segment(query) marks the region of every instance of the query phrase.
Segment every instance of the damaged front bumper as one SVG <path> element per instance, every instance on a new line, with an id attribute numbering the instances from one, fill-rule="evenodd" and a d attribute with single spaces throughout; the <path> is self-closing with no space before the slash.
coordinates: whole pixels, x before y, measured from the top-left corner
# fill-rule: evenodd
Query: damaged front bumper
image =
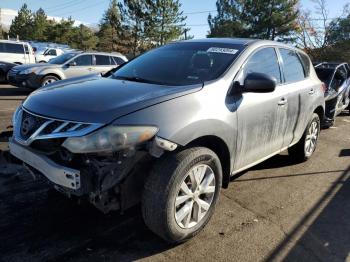
<path id="1" fill-rule="evenodd" d="M 69 168 L 58 164 L 54 162 L 46 156 L 41 154 L 35 153 L 27 147 L 25 147 L 14 141 L 14 139 L 10 139 L 9 143 L 9 147 L 11 154 L 25 163 L 34 168 L 44 175 L 48 180 L 57 185 L 70 189 L 75 190 L 79 190 L 81 186 L 80 171 L 75 169 Z"/>

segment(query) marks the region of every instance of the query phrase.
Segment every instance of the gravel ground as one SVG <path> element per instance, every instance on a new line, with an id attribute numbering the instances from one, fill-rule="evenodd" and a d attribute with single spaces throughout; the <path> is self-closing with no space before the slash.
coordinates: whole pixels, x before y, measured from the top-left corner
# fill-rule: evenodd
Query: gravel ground
<path id="1" fill-rule="evenodd" d="M 138 206 L 122 214 L 116 212 L 108 215 L 104 215 L 90 206 L 69 200 L 47 187 L 45 181 L 35 180 L 21 165 L 10 158 L 7 149 L 7 140 L 11 130 L 6 128 L 11 125 L 10 117 L 16 107 L 27 95 L 28 91 L 0 84 L 0 254 L 0 261 L 127 261 L 134 260 L 157 261 L 288 261 L 350 261 L 350 117 L 343 115 L 338 117 L 335 126 L 322 132 L 317 149 L 312 159 L 305 163 L 293 163 L 286 154 L 278 155 L 234 178 L 228 189 L 223 190 L 214 216 L 203 232 L 193 239 L 183 244 L 175 246 L 166 244 L 148 230 L 142 221 Z"/>

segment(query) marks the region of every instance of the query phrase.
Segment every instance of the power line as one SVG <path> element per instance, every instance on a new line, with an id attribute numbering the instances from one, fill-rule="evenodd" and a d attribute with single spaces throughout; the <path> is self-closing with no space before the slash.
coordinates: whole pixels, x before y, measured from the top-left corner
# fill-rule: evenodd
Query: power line
<path id="1" fill-rule="evenodd" d="M 60 11 L 64 9 L 70 8 L 70 7 L 82 4 L 85 0 L 81 0 L 79 1 L 74 1 L 74 2 L 64 6 L 58 8 L 50 9 L 52 8 L 48 9 L 49 12 L 53 12 Z"/>
<path id="2" fill-rule="evenodd" d="M 78 11 L 80 11 L 88 9 L 96 6 L 101 4 L 101 0 L 98 0 L 99 2 L 92 5 L 86 6 L 87 7 L 77 9 L 69 12 L 65 12 L 64 14 L 59 14 L 56 16 L 66 16 L 68 14 L 72 14 Z M 110 0 L 105 0 L 108 1 Z"/>
<path id="3" fill-rule="evenodd" d="M 217 12 L 217 10 L 210 10 L 206 11 L 202 11 L 192 12 L 184 13 L 184 15 L 190 15 L 199 14 L 206 13 Z"/>
<path id="4" fill-rule="evenodd" d="M 59 8 L 68 4 L 70 4 L 76 2 L 76 0 L 71 0 L 64 2 L 50 7 L 50 6 L 45 10 L 49 10 L 53 9 L 51 10 L 58 8 Z"/>

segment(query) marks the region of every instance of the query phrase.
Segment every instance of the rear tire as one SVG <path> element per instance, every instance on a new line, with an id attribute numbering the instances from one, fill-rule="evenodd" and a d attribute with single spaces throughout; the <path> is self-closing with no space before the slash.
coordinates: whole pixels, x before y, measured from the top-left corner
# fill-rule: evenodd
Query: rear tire
<path id="1" fill-rule="evenodd" d="M 298 143 L 288 149 L 288 152 L 290 156 L 291 157 L 299 162 L 307 161 L 312 155 L 316 148 L 319 135 L 320 131 L 320 119 L 318 115 L 319 114 L 313 113 L 312 119 L 311 119 L 306 128 L 302 137 Z"/>
<path id="2" fill-rule="evenodd" d="M 142 211 L 145 224 L 156 234 L 171 243 L 182 242 L 194 236 L 203 229 L 210 219 L 214 211 L 219 195 L 222 184 L 222 170 L 220 161 L 216 154 L 209 149 L 202 147 L 195 147 L 175 153 L 171 153 L 160 159 L 155 165 L 145 184 L 142 201 Z"/>
<path id="3" fill-rule="evenodd" d="M 59 81 L 59 78 L 55 77 L 56 76 L 48 75 L 50 76 L 45 76 L 42 81 L 41 84 L 42 87 L 57 81 Z"/>

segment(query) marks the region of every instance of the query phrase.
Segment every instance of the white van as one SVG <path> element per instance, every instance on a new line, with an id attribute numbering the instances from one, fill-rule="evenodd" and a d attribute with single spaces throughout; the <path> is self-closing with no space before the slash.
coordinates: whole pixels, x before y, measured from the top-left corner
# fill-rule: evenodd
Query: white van
<path id="1" fill-rule="evenodd" d="M 9 62 L 20 64 L 28 64 L 35 63 L 35 58 L 34 53 L 32 48 L 29 43 L 24 42 L 5 40 L 0 40 L 0 61 Z"/>

